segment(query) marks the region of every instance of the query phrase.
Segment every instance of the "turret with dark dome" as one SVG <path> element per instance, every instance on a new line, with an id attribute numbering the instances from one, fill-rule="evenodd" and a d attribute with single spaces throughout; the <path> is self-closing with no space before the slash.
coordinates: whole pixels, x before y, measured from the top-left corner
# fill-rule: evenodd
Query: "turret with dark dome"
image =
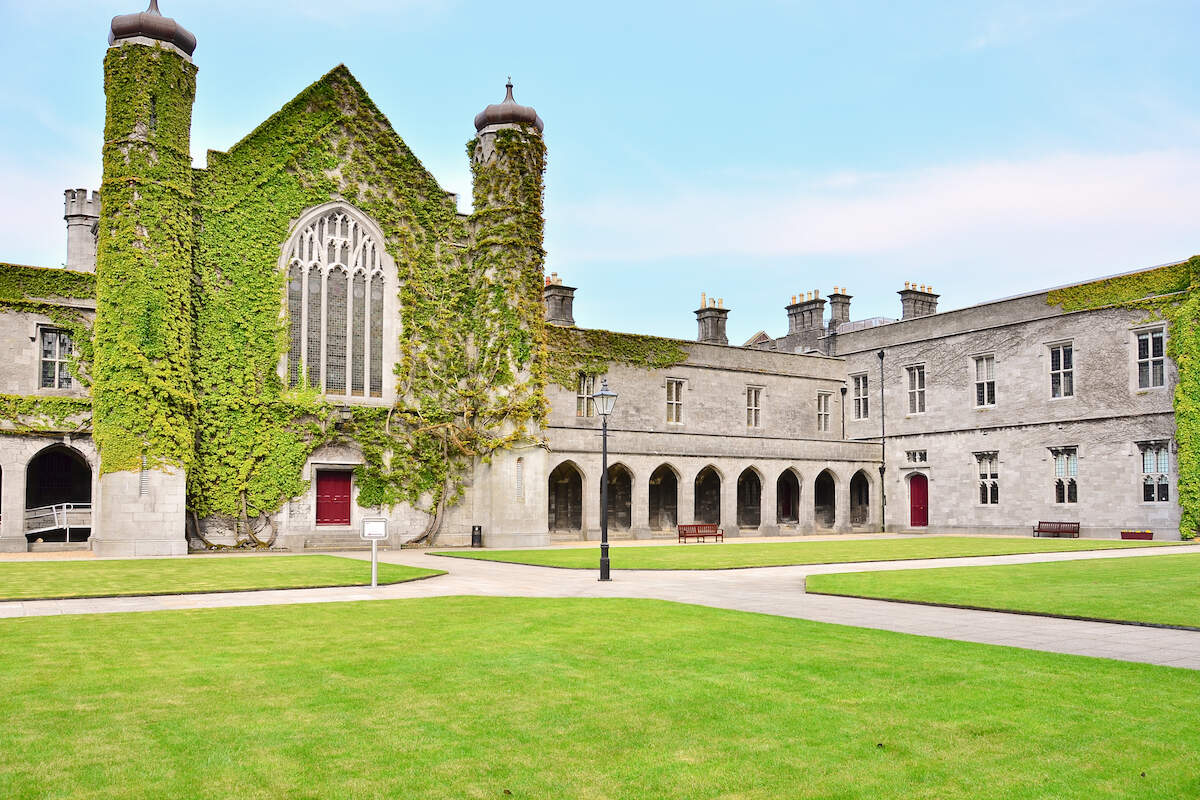
<path id="1" fill-rule="evenodd" d="M 532 125 L 540 134 L 544 129 L 544 123 L 532 107 L 520 105 L 515 100 L 513 96 L 513 85 L 510 78 L 506 84 L 506 96 L 500 104 L 490 104 L 474 118 L 474 124 L 478 133 L 488 126 L 517 124 Z"/>
<path id="2" fill-rule="evenodd" d="M 158 41 L 172 45 L 189 57 L 194 53 L 197 43 L 196 37 L 173 19 L 162 15 L 158 7 L 158 0 L 151 0 L 148 9 L 144 12 L 115 16 L 112 21 L 108 44 L 112 45 L 122 40 L 143 38 Z"/>

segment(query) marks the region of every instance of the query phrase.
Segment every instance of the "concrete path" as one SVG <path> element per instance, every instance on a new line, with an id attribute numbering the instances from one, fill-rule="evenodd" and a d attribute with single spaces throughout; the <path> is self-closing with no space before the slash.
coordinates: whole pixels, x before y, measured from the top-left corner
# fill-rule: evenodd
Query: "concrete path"
<path id="1" fill-rule="evenodd" d="M 660 599 L 950 639 L 1200 669 L 1200 632 L 1194 632 L 925 606 L 804 594 L 804 577 L 820 573 L 1024 563 L 1163 555 L 1172 549 L 1136 549 L 849 564 L 837 564 L 706 571 L 614 571 L 611 583 L 599 583 L 596 571 L 569 570 L 432 556 L 418 550 L 382 553 L 381 560 L 450 571 L 446 576 L 378 588 L 343 588 L 0 603 L 0 617 L 101 613 L 408 598 L 459 595 L 548 597 L 611 597 Z M 370 557 L 356 552 L 351 557 Z"/>

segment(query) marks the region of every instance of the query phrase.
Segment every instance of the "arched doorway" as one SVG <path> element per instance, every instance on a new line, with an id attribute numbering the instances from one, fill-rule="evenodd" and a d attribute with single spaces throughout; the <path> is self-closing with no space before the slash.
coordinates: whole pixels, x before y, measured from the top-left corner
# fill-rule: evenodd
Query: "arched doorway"
<path id="1" fill-rule="evenodd" d="M 632 476 L 628 469 L 622 464 L 615 464 L 608 467 L 608 525 L 610 530 L 628 530 L 631 526 L 631 498 Z"/>
<path id="2" fill-rule="evenodd" d="M 800 488 L 799 480 L 793 470 L 789 469 L 781 473 L 777 480 L 776 492 L 777 498 L 777 523 L 782 524 L 797 524 L 799 520 L 799 510 Z"/>
<path id="3" fill-rule="evenodd" d="M 739 527 L 756 528 L 761 524 L 761 481 L 756 471 L 752 468 L 748 468 L 739 475 L 737 486 L 737 523 Z"/>
<path id="4" fill-rule="evenodd" d="M 909 477 L 910 521 L 910 527 L 928 527 L 928 505 L 929 501 L 928 480 L 924 474 L 914 473 Z"/>
<path id="5" fill-rule="evenodd" d="M 836 492 L 835 481 L 832 474 L 829 470 L 823 470 L 816 478 L 814 484 L 814 524 L 820 528 L 833 528 L 836 523 Z"/>
<path id="6" fill-rule="evenodd" d="M 556 467 L 551 473 L 548 480 L 548 526 L 550 531 L 573 531 L 577 532 L 582 530 L 582 474 L 572 462 L 564 462 Z"/>
<path id="7" fill-rule="evenodd" d="M 91 468 L 85 458 L 77 451 L 65 445 L 52 445 L 37 453 L 28 463 L 26 471 L 26 508 L 25 531 L 27 539 L 55 542 L 84 541 L 90 537 L 92 486 Z"/>
<path id="8" fill-rule="evenodd" d="M 721 518 L 721 478 L 713 467 L 708 466 L 700 471 L 695 480 L 694 511 L 694 518 L 696 523 L 707 524 L 720 524 Z"/>
<path id="9" fill-rule="evenodd" d="M 864 526 L 870 524 L 870 483 L 864 471 L 860 470 L 852 476 L 849 486 L 850 496 L 850 521 L 852 526 Z"/>
<path id="10" fill-rule="evenodd" d="M 678 517 L 678 477 L 672 468 L 665 464 L 658 467 L 651 475 L 649 482 L 648 502 L 649 508 L 649 525 L 652 530 L 670 530 L 676 526 Z"/>

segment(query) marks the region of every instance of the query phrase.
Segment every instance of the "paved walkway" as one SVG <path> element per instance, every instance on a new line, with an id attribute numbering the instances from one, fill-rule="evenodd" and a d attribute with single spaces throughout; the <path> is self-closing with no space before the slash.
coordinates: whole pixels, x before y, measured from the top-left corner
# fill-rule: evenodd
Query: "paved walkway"
<path id="1" fill-rule="evenodd" d="M 660 599 L 936 637 L 1189 668 L 1200 669 L 1200 632 L 1195 632 L 914 605 L 805 594 L 803 588 L 805 576 L 820 573 L 1042 562 L 1163 555 L 1164 549 L 1135 549 L 848 564 L 836 564 L 705 571 L 664 571 L 616 570 L 610 583 L 600 583 L 594 571 L 558 569 L 433 556 L 420 551 L 381 552 L 382 561 L 448 570 L 447 576 L 377 588 L 342 588 L 0 603 L 0 617 L 102 613 L 407 598 L 458 595 L 550 597 L 611 597 Z M 366 554 L 354 553 L 350 556 L 369 558 Z"/>

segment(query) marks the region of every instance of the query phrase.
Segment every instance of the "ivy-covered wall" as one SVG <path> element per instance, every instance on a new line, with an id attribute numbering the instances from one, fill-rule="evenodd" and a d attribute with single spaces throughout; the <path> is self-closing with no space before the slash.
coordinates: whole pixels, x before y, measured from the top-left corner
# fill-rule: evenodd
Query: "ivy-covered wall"
<path id="1" fill-rule="evenodd" d="M 33 313 L 46 317 L 55 325 L 68 330 L 75 345 L 75 351 L 71 364 L 72 373 L 81 386 L 89 386 L 93 354 L 92 341 L 92 319 L 86 308 L 95 302 L 97 277 L 93 274 L 55 268 L 47 268 L 0 263 L 0 313 Z M 12 406 L 0 406 L 0 421 L 9 419 L 2 409 Z"/>
<path id="2" fill-rule="evenodd" d="M 1115 306 L 1143 310 L 1149 319 L 1162 319 L 1168 323 L 1167 352 L 1177 367 L 1178 379 L 1173 398 L 1176 425 L 1178 501 L 1181 509 L 1180 532 L 1183 539 L 1193 539 L 1200 531 L 1200 255 L 1187 261 L 1136 273 L 1059 289 L 1048 293 L 1047 304 L 1060 306 L 1067 312 Z"/>
<path id="3" fill-rule="evenodd" d="M 571 327 L 546 326 L 548 345 L 545 371 L 549 381 L 575 392 L 579 373 L 598 375 L 607 372 L 610 364 L 620 364 L 645 369 L 664 369 L 684 362 L 688 355 L 681 340 L 595 329 L 582 329 Z"/>

